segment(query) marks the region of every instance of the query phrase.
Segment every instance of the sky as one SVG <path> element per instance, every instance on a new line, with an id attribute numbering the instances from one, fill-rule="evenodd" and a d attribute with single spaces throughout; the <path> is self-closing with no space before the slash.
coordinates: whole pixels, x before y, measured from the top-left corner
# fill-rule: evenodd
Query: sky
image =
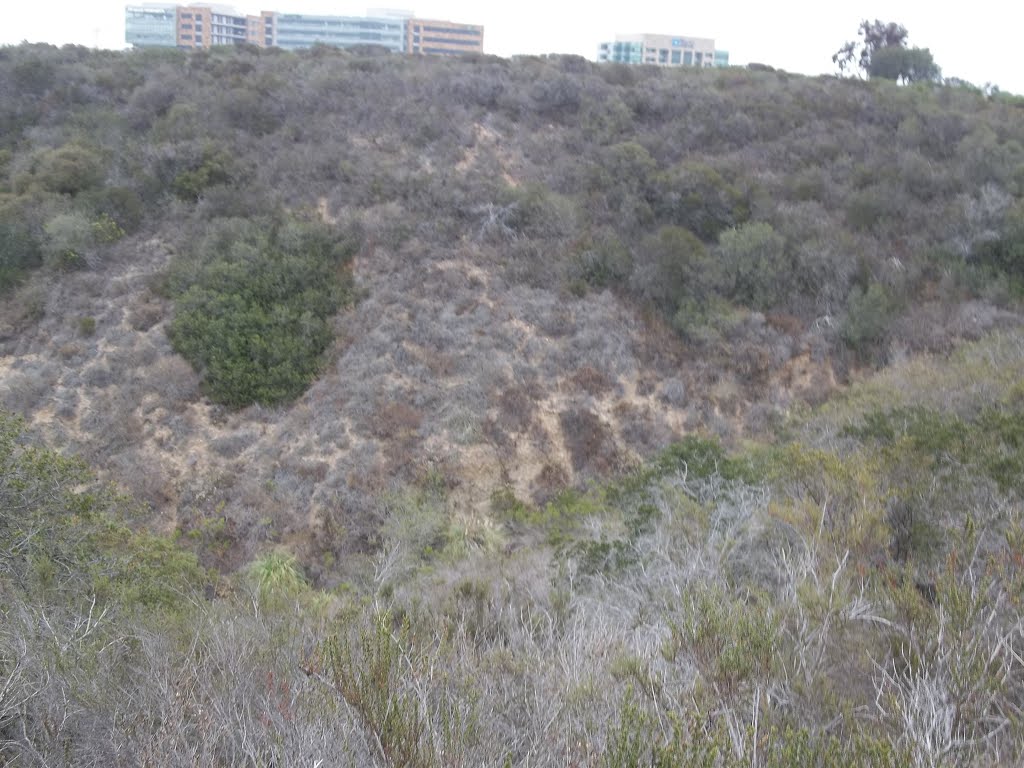
<path id="1" fill-rule="evenodd" d="M 1024 4 L 1014 0 L 975 0 L 967 5 L 940 0 L 867 0 L 857 3 L 830 3 L 819 0 L 735 0 L 703 3 L 636 0 L 603 4 L 530 0 L 497 3 L 478 0 L 389 0 L 356 3 L 318 0 L 226 0 L 241 13 L 256 13 L 262 10 L 361 16 L 371 7 L 395 7 L 414 11 L 417 16 L 480 24 L 485 26 L 485 52 L 505 57 L 516 54 L 575 53 L 594 60 L 598 43 L 621 33 L 648 32 L 715 39 L 717 48 L 729 51 L 731 64 L 763 63 L 792 72 L 814 75 L 836 71 L 830 57 L 845 41 L 855 39 L 862 19 L 900 22 L 910 31 L 909 44 L 930 49 L 944 76 L 955 76 L 978 85 L 995 84 L 1002 90 L 1024 95 L 1024 69 L 1019 56 Z M 36 3 L 16 2 L 4 14 L 0 44 L 28 42 L 69 43 L 115 49 L 124 47 L 124 0 L 46 0 Z"/>

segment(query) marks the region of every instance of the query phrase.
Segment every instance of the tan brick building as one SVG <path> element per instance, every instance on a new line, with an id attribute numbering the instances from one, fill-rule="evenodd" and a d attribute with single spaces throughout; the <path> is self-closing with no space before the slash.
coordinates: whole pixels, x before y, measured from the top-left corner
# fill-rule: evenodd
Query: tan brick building
<path id="1" fill-rule="evenodd" d="M 411 18 L 406 21 L 406 53 L 424 55 L 428 54 L 447 55 L 483 52 L 483 26 L 446 21 Z"/>
<path id="2" fill-rule="evenodd" d="M 260 16 L 247 16 L 239 15 L 231 8 L 214 5 L 176 6 L 176 46 L 188 48 L 208 48 L 215 46 L 248 43 L 262 47 L 272 44 L 266 42 L 265 29 L 266 12 Z"/>

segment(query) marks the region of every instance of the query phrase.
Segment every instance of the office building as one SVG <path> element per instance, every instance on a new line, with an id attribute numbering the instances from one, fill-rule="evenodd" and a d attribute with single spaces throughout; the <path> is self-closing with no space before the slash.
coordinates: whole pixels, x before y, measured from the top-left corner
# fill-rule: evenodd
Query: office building
<path id="1" fill-rule="evenodd" d="M 135 47 L 175 47 L 177 22 L 176 6 L 172 4 L 147 4 L 135 6 L 127 6 L 125 10 L 125 41 Z"/>
<path id="2" fill-rule="evenodd" d="M 483 27 L 446 21 L 411 18 L 406 21 L 406 32 L 405 51 L 410 54 L 425 55 L 457 55 L 467 53 L 483 53 Z"/>
<path id="3" fill-rule="evenodd" d="M 631 64 L 645 64 L 670 67 L 682 66 L 705 67 L 721 67 L 728 66 L 728 51 L 716 51 L 713 39 L 671 35 L 649 34 L 636 34 L 634 35 L 617 35 L 615 41 L 600 43 L 598 51 L 598 62 L 617 62 Z"/>
<path id="4" fill-rule="evenodd" d="M 136 47 L 160 46 L 186 48 L 199 48 L 246 43 L 261 47 L 277 47 L 290 50 L 306 48 L 319 44 L 345 48 L 361 45 L 377 45 L 397 53 L 434 54 L 447 55 L 483 51 L 483 27 L 444 21 L 414 19 L 412 12 L 389 10 L 374 11 L 366 17 L 295 14 L 264 11 L 259 16 L 239 14 L 231 8 L 217 5 L 144 4 L 126 7 L 125 36 L 127 42 Z"/>
<path id="5" fill-rule="evenodd" d="M 145 4 L 126 7 L 125 28 L 125 41 L 135 47 L 161 47 L 208 48 L 212 46 L 248 43 L 261 46 L 265 45 L 263 17 L 239 15 L 231 8 L 215 5 L 184 6 L 169 4 Z"/>
<path id="6" fill-rule="evenodd" d="M 231 45 L 247 43 L 263 47 L 263 17 L 240 15 L 229 7 L 195 5 L 197 6 L 177 6 L 177 15 L 176 42 L 178 47 L 191 48 L 208 48 L 212 46 Z"/>
<path id="7" fill-rule="evenodd" d="M 344 48 L 360 45 L 378 45 L 399 53 L 404 51 L 405 29 L 403 20 L 386 17 L 350 17 L 276 13 L 271 15 L 273 26 L 273 45 L 288 50 L 306 48 L 319 44 Z"/>

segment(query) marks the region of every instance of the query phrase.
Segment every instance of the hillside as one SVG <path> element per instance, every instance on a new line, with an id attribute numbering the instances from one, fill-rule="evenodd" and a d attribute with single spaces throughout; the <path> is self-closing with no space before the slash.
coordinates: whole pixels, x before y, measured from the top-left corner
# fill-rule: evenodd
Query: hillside
<path id="1" fill-rule="evenodd" d="M 261 541 L 285 541 L 308 559 L 360 549 L 372 541 L 380 495 L 431 478 L 455 490 L 461 516 L 476 517 L 492 491 L 507 484 L 521 497 L 542 503 L 561 488 L 616 471 L 695 429 L 730 437 L 768 425 L 801 401 L 820 402 L 854 370 L 1014 323 L 1017 268 L 999 271 L 1021 225 L 1022 108 L 962 89 L 919 90 L 743 71 L 693 72 L 597 68 L 577 59 L 425 61 L 319 50 L 299 56 L 270 52 L 100 54 L 29 47 L 4 51 L 5 226 L 8 262 L 42 261 L 6 303 L 3 351 L 4 406 L 29 418 L 51 444 L 68 446 L 152 505 L 167 526 L 196 531 L 211 517 L 226 517 L 232 530 L 230 567 L 251 556 Z M 356 248 L 349 267 L 360 298 L 330 321 L 322 362 L 308 390 L 252 408 L 211 404 L 193 368 L 172 354 L 167 332 L 176 307 L 166 276 L 214 259 L 208 238 L 240 216 L 255 230 L 278 216 L 331 222 Z M 345 530 L 344 541 L 326 542 L 322 529 Z"/>
<path id="2" fill-rule="evenodd" d="M 0 633 L 0 753 L 26 764 L 109 762 L 119 749 L 141 764 L 622 765 L 849 765 L 1009 765 L 1022 759 L 1021 405 L 1024 250 L 1024 101 L 961 87 L 911 86 L 736 69 L 679 71 L 594 65 L 576 57 L 421 59 L 331 49 L 98 52 L 25 45 L 0 52 L 0 406 L 24 422 L 4 421 L 0 595 L 11 597 Z M 46 614 L 59 615 L 55 657 L 32 628 Z M 82 612 L 98 601 L 107 618 L 94 637 Z M 205 730 L 204 752 L 188 753 L 177 738 Z M 100 481 L 83 474 L 60 457 L 81 456 Z"/>

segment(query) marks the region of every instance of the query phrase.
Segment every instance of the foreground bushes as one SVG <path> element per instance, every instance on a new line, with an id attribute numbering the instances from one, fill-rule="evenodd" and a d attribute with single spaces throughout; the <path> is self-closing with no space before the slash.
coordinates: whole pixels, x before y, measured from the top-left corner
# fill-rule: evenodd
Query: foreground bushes
<path id="1" fill-rule="evenodd" d="M 131 499 L 119 494 L 114 488 L 98 485 L 82 463 L 30 443 L 23 436 L 20 422 L 0 411 L 0 585 L 14 594 L 44 604 L 53 599 L 60 603 L 78 604 L 82 600 L 93 600 L 103 611 L 107 605 L 127 604 L 133 608 L 174 608 L 188 592 L 201 583 L 203 574 L 193 559 L 164 538 L 134 531 L 130 525 L 142 510 Z"/>
<path id="2" fill-rule="evenodd" d="M 795 444 L 732 457 L 712 440 L 690 438 L 620 481 L 560 498 L 542 510 L 529 510 L 506 494 L 494 500 L 506 517 L 504 547 L 424 548 L 424 527 L 396 522 L 384 532 L 374 577 L 329 593 L 312 589 L 293 557 L 271 551 L 204 598 L 196 562 L 164 538 L 134 534 L 122 524 L 131 503 L 105 490 L 82 491 L 89 478 L 79 464 L 27 443 L 15 422 L 5 418 L 0 436 L 0 499 L 9 513 L 0 519 L 0 759 L 17 765 L 88 764 L 112 759 L 201 766 L 281 764 L 446 766 L 455 765 L 802 767 L 1016 764 L 1024 755 L 1021 727 L 1024 572 L 1021 515 L 1011 504 L 994 514 L 976 501 L 966 526 L 941 521 L 945 556 L 938 565 L 897 564 L 859 540 L 864 531 L 822 522 L 816 511 L 877 504 L 886 486 L 859 458 Z M 408 501 L 401 514 L 415 518 L 420 504 L 444 527 L 443 490 Z M 866 441 L 891 433 L 879 423 Z"/>

